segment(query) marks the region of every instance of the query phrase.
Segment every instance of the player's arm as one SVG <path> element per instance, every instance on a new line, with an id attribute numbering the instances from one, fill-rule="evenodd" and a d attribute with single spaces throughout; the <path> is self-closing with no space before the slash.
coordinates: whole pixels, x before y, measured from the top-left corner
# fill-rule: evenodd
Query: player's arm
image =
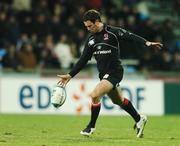
<path id="1" fill-rule="evenodd" d="M 84 50 L 80 58 L 77 62 L 73 67 L 72 69 L 68 74 L 64 75 L 57 75 L 60 79 L 58 83 L 59 84 L 63 86 L 67 86 L 66 85 L 69 81 L 69 80 L 75 76 L 78 72 L 80 72 L 81 69 L 87 64 L 88 60 L 90 60 L 92 56 L 93 52 L 92 49 L 88 44 L 88 42 L 85 46 Z"/>
<path id="2" fill-rule="evenodd" d="M 144 38 L 135 34 L 125 30 L 126 29 L 119 28 L 118 31 L 118 35 L 117 33 L 118 38 L 122 40 L 131 41 L 139 43 L 148 47 L 152 47 L 157 49 L 161 49 L 163 45 L 159 42 L 152 42 L 148 41 Z"/>

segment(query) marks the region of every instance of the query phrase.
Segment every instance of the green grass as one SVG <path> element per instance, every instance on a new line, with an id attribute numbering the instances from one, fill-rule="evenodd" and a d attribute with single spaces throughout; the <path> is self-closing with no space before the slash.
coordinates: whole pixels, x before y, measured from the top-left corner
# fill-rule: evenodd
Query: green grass
<path id="1" fill-rule="evenodd" d="M 136 138 L 135 132 L 132 128 L 134 122 L 130 117 L 126 116 L 100 116 L 97 123 L 96 132 L 90 137 L 84 137 L 79 134 L 80 130 L 84 128 L 88 121 L 89 116 L 73 116 L 51 115 L 0 115 L 0 146 L 180 146 L 180 116 L 172 116 L 152 117 L 148 117 L 148 121 L 146 125 L 144 138 L 140 139 Z"/>

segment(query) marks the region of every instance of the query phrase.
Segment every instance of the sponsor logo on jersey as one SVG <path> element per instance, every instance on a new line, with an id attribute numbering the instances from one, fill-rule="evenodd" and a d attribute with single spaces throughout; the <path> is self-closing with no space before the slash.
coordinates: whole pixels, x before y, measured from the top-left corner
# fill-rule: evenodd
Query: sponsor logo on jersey
<path id="1" fill-rule="evenodd" d="M 109 38 L 108 33 L 105 33 L 104 36 L 104 40 L 108 40 Z"/>
<path id="2" fill-rule="evenodd" d="M 100 54 L 110 54 L 111 52 L 111 50 L 104 50 L 100 51 L 95 51 L 94 53 L 95 55 Z"/>
<path id="3" fill-rule="evenodd" d="M 88 42 L 89 46 L 91 46 L 95 44 L 94 39 L 93 39 Z"/>
<path id="4" fill-rule="evenodd" d="M 102 47 L 103 46 L 97 46 L 97 48 L 99 51 Z"/>

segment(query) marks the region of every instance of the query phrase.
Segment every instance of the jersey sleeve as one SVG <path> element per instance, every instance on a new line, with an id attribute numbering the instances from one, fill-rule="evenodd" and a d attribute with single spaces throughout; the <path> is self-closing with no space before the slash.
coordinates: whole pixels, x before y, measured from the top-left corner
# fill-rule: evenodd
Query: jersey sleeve
<path id="1" fill-rule="evenodd" d="M 88 60 L 90 60 L 93 54 L 93 50 L 94 40 L 88 39 L 88 42 L 87 40 L 82 54 L 80 58 L 73 67 L 71 71 L 68 73 L 72 76 L 70 77 L 74 77 L 77 73 L 79 73 L 82 68 L 87 64 Z"/>
<path id="2" fill-rule="evenodd" d="M 142 45 L 146 45 L 145 44 L 147 40 L 142 37 L 139 36 L 124 29 L 120 28 L 118 28 L 116 32 L 119 40 L 131 41 L 142 44 Z"/>

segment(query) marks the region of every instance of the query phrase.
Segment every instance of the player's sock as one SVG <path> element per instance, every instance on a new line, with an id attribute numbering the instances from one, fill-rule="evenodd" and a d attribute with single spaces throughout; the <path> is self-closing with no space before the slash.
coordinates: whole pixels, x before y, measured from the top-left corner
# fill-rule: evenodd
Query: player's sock
<path id="1" fill-rule="evenodd" d="M 98 117 L 100 111 L 101 105 L 100 101 L 99 103 L 95 104 L 92 103 L 91 108 L 91 119 L 88 125 L 88 127 L 95 128 L 96 121 Z"/>
<path id="2" fill-rule="evenodd" d="M 124 100 L 122 104 L 121 105 L 122 108 L 131 115 L 136 122 L 138 122 L 140 119 L 140 115 L 139 114 L 133 106 L 132 104 L 128 99 L 124 98 Z"/>

